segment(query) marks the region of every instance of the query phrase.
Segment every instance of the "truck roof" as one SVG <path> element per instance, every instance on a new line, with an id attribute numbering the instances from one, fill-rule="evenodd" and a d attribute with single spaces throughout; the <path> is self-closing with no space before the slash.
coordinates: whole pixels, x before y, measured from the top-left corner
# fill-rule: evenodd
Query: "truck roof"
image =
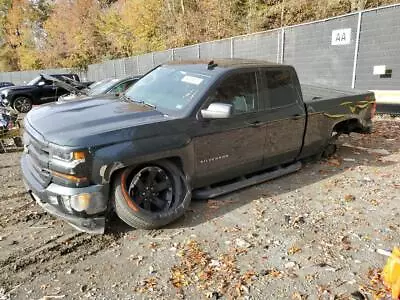
<path id="1" fill-rule="evenodd" d="M 198 59 L 192 60 L 172 61 L 164 64 L 167 65 L 196 65 L 194 64 L 203 65 L 215 65 L 221 68 L 227 68 L 231 69 L 252 66 L 261 66 L 266 67 L 283 66 L 280 64 L 274 63 L 269 61 L 249 59 L 229 58 L 225 58 L 221 59 Z"/>

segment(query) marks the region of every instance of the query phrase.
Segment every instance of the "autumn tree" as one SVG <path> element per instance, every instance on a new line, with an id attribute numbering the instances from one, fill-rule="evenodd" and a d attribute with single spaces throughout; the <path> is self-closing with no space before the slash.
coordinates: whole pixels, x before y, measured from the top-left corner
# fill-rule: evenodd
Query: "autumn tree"
<path id="1" fill-rule="evenodd" d="M 46 33 L 44 47 L 44 54 L 43 60 L 46 66 L 61 67 L 74 67 L 83 68 L 99 58 L 103 53 L 103 45 L 100 34 L 97 29 L 96 22 L 100 15 L 100 5 L 98 1 L 76 0 L 74 1 L 57 1 L 53 8 L 51 15 L 44 24 L 44 29 Z"/>
<path id="2" fill-rule="evenodd" d="M 395 0 L 59 0 L 55 1 L 43 0 L 0 0 L 0 70 L 15 70 L 45 67 L 71 67 L 86 68 L 88 64 L 105 60 L 136 55 L 144 53 L 192 44 L 291 25 L 334 16 L 396 2 Z"/>
<path id="3" fill-rule="evenodd" d="M 40 63 L 37 59 L 35 51 L 32 27 L 34 20 L 32 17 L 32 13 L 31 6 L 28 0 L 14 0 L 9 4 L 5 18 L 3 21 L 3 44 L 1 52 L 3 62 L 2 64 L 4 69 L 13 70 L 38 67 Z"/>

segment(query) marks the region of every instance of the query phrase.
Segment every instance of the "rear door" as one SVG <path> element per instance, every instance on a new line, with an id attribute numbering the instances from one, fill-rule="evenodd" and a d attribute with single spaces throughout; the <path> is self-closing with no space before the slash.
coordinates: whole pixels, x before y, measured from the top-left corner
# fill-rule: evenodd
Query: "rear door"
<path id="1" fill-rule="evenodd" d="M 291 67 L 279 67 L 275 68 L 265 68 L 260 70 L 263 76 L 263 86 L 261 90 L 261 97 L 265 99 L 266 105 L 266 110 L 265 114 L 269 117 L 266 126 L 266 143 L 264 151 L 264 166 L 269 167 L 289 162 L 295 159 L 299 154 L 302 146 L 304 133 L 306 124 L 306 113 L 301 96 L 301 91 L 299 91 L 299 85 L 296 73 Z"/>
<path id="2" fill-rule="evenodd" d="M 196 185 L 202 186 L 211 183 L 225 180 L 257 170 L 262 167 L 263 156 L 266 133 L 263 121 L 263 105 L 260 101 L 258 90 L 258 75 L 257 70 L 241 70 L 224 78 L 210 93 L 202 108 L 206 108 L 212 103 L 224 103 L 233 105 L 233 115 L 226 119 L 198 119 L 194 127 L 195 174 L 196 180 Z"/>

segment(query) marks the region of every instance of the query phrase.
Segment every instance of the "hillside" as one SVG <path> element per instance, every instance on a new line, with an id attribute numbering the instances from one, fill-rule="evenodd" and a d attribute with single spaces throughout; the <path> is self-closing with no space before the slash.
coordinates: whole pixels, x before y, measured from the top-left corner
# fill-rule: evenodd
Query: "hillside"
<path id="1" fill-rule="evenodd" d="M 148 52 L 182 46 L 241 34 L 250 33 L 343 14 L 359 10 L 399 2 L 392 0 L 228 0 L 82 0 L 59 0 L 55 1 L 41 0 L 0 0 L 0 71 L 8 71 L 55 67 L 73 67 L 84 68 L 89 64 L 108 59 L 125 57 Z"/>

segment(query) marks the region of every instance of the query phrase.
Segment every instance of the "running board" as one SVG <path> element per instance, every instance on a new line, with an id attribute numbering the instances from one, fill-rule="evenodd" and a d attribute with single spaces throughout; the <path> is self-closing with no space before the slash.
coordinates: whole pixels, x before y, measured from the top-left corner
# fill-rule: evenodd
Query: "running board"
<path id="1" fill-rule="evenodd" d="M 214 198 L 237 190 L 254 185 L 277 178 L 297 171 L 302 167 L 302 162 L 297 162 L 286 167 L 282 167 L 275 170 L 252 176 L 236 182 L 212 188 L 204 188 L 193 191 L 193 198 L 198 199 L 205 199 Z"/>

